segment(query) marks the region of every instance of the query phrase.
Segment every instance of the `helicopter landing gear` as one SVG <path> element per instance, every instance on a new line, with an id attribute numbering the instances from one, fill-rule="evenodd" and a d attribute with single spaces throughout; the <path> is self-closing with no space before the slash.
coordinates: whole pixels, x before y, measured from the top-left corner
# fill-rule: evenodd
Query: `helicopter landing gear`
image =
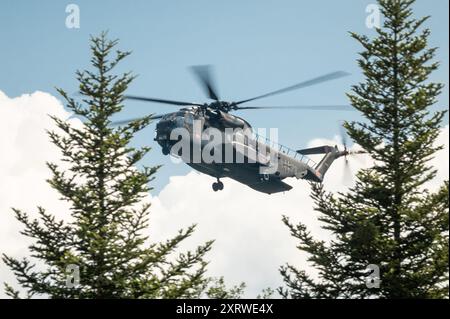
<path id="1" fill-rule="evenodd" d="M 212 188 L 215 192 L 219 190 L 223 190 L 224 186 L 224 185 L 218 178 L 216 183 L 215 181 L 212 185 Z"/>
<path id="2" fill-rule="evenodd" d="M 164 145 L 162 148 L 162 151 L 163 155 L 168 155 L 170 153 L 170 149 L 169 146 Z"/>

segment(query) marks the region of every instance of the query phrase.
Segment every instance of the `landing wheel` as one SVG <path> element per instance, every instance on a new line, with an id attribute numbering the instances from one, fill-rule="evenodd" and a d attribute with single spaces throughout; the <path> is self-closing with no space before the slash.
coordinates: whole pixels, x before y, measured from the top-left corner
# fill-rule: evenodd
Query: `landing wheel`
<path id="1" fill-rule="evenodd" d="M 223 190 L 224 186 L 224 184 L 220 181 L 216 182 L 215 181 L 212 185 L 212 189 L 216 192 L 216 191 Z"/>
<path id="2" fill-rule="evenodd" d="M 171 152 L 170 151 L 169 147 L 165 146 L 164 147 L 163 145 L 162 150 L 163 155 L 167 155 Z"/>

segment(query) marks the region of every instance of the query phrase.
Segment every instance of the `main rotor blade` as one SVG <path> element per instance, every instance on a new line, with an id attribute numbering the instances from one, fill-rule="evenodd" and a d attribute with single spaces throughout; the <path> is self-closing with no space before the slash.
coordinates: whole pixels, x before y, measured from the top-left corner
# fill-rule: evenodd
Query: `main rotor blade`
<path id="1" fill-rule="evenodd" d="M 236 110 L 243 110 L 260 109 L 264 110 L 265 109 L 269 110 L 274 109 L 288 109 L 305 110 L 309 110 L 324 111 L 329 110 L 350 111 L 354 111 L 354 109 L 349 105 L 315 105 L 317 106 L 311 105 L 306 105 L 302 106 L 238 106 L 233 109 Z"/>
<path id="2" fill-rule="evenodd" d="M 242 100 L 235 103 L 237 105 L 251 101 L 278 94 L 284 93 L 289 91 L 307 87 L 315 85 L 324 82 L 340 78 L 346 76 L 350 75 L 349 73 L 342 71 L 337 71 L 314 78 L 310 80 L 299 83 L 288 87 L 271 92 L 255 97 L 248 99 Z"/>
<path id="3" fill-rule="evenodd" d="M 126 119 L 126 120 L 117 121 L 110 123 L 114 126 L 118 126 L 124 124 L 141 119 L 144 117 L 135 117 L 137 118 Z M 163 114 L 159 115 L 151 116 L 150 120 L 151 119 L 153 120 L 155 119 L 159 119 L 166 115 L 167 114 Z"/>
<path id="4" fill-rule="evenodd" d="M 185 102 L 179 101 L 169 100 L 154 98 L 142 97 L 130 95 L 125 95 L 125 99 L 142 101 L 149 102 L 153 102 L 165 104 L 181 106 L 201 106 L 203 105 L 199 103 Z"/>
<path id="5" fill-rule="evenodd" d="M 209 98 L 217 101 L 219 100 L 219 96 L 217 92 L 218 92 L 215 84 L 214 77 L 212 74 L 212 69 L 210 65 L 201 65 L 197 66 L 192 66 L 191 69 L 194 73 L 202 85 L 204 90 L 206 94 Z"/>

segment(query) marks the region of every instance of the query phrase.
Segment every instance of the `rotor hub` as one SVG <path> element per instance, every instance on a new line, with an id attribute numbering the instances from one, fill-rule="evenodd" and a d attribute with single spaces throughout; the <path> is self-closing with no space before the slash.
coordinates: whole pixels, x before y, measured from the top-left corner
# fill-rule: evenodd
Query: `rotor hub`
<path id="1" fill-rule="evenodd" d="M 223 101 L 215 101 L 211 103 L 208 106 L 213 109 L 222 111 L 227 112 L 228 112 L 232 109 L 231 104 L 231 103 Z"/>

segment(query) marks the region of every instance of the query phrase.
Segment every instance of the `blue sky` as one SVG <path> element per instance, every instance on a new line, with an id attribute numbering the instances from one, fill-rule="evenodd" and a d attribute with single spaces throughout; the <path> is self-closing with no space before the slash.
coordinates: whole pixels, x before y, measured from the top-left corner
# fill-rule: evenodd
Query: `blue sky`
<path id="1" fill-rule="evenodd" d="M 130 94 L 194 101 L 205 101 L 202 91 L 186 67 L 201 64 L 214 64 L 220 93 L 224 100 L 236 100 L 254 96 L 336 70 L 342 70 L 352 73 L 349 77 L 303 90 L 261 100 L 260 105 L 347 104 L 345 92 L 362 78 L 355 61 L 360 46 L 348 36 L 348 31 L 372 35 L 373 31 L 365 27 L 366 7 L 372 0 L 333 1 L 329 0 L 307 1 L 205 1 L 63 1 L 57 0 L 31 1 L 3 0 L 0 4 L 0 89 L 10 97 L 41 90 L 57 96 L 55 85 L 73 93 L 77 88 L 73 71 L 87 67 L 89 63 L 88 40 L 90 34 L 97 34 L 103 30 L 109 30 L 110 36 L 121 40 L 119 49 L 134 51 L 132 55 L 124 61 L 118 71 L 131 70 L 140 75 L 128 90 Z M 304 147 L 310 139 L 320 137 L 329 138 L 337 134 L 339 120 L 360 119 L 359 114 L 355 112 L 267 111 L 242 111 L 237 114 L 246 118 L 254 127 L 279 127 L 279 141 L 294 148 Z M 433 80 L 446 83 L 446 87 L 439 103 L 440 108 L 448 108 L 448 20 L 449 2 L 445 0 L 418 0 L 415 6 L 415 16 L 432 15 L 427 25 L 432 31 L 430 45 L 439 47 L 438 60 L 442 61 L 441 69 L 433 74 Z M 145 160 L 145 164 L 164 164 L 154 183 L 157 192 L 167 183 L 169 176 L 183 174 L 189 171 L 188 166 L 174 164 L 160 153 L 160 149 L 153 141 L 153 125 L 137 136 L 134 143 L 138 145 L 150 145 L 156 147 Z M 176 109 L 162 105 L 128 102 L 121 118 L 171 111 Z M 65 27 L 66 7 L 70 3 L 78 4 L 81 14 L 80 29 L 69 29 Z"/>

